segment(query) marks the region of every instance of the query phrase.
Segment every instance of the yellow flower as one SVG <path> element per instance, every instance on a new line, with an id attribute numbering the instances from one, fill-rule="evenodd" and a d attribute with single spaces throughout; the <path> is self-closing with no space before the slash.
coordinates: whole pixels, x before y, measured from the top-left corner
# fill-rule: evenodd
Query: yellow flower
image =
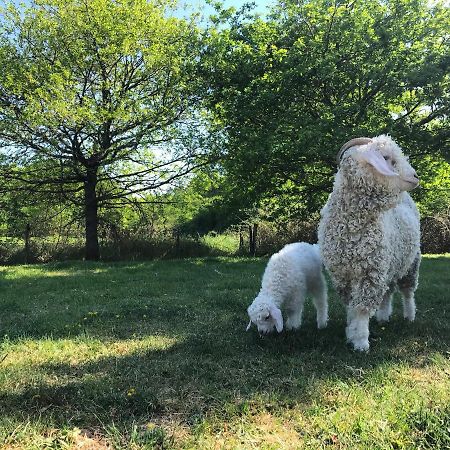
<path id="1" fill-rule="evenodd" d="M 130 388 L 129 390 L 128 388 L 127 395 L 129 397 L 130 397 L 134 395 L 135 395 L 136 391 L 135 388 Z"/>

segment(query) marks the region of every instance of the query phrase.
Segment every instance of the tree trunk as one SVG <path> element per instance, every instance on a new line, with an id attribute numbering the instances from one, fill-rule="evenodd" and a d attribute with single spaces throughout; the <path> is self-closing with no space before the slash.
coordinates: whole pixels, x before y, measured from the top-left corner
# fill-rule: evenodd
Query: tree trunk
<path id="1" fill-rule="evenodd" d="M 86 179 L 84 185 L 84 192 L 85 196 L 84 200 L 85 204 L 85 260 L 99 260 L 100 255 L 98 237 L 98 201 L 96 192 L 97 178 L 97 168 L 88 168 Z"/>

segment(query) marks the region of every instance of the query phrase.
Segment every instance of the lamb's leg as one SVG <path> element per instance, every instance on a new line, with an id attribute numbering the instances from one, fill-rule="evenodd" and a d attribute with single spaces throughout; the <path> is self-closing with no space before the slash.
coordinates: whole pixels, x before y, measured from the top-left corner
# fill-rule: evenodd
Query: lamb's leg
<path id="1" fill-rule="evenodd" d="M 381 323 L 388 322 L 392 313 L 392 293 L 389 291 L 384 297 L 383 301 L 382 302 L 376 312 L 376 318 L 379 323 Z"/>
<path id="2" fill-rule="evenodd" d="M 322 329 L 327 326 L 328 318 L 328 308 L 327 287 L 325 279 L 322 273 L 321 277 L 316 287 L 312 290 L 313 302 L 315 306 L 316 310 L 316 315 L 317 325 L 318 329 Z"/>
<path id="3" fill-rule="evenodd" d="M 369 323 L 370 313 L 367 311 L 353 308 L 349 306 L 347 310 L 347 322 L 346 333 L 347 339 L 353 346 L 355 350 L 364 351 L 369 351 Z"/>
<path id="4" fill-rule="evenodd" d="M 305 298 L 305 293 L 303 289 L 300 289 L 293 297 L 291 301 L 287 304 L 286 313 L 286 319 L 285 326 L 286 330 L 295 330 L 301 327 L 302 316 Z"/>
<path id="5" fill-rule="evenodd" d="M 418 280 L 420 261 L 421 257 L 419 253 L 408 271 L 407 275 L 400 280 L 399 279 L 398 286 L 403 298 L 403 314 L 404 318 L 411 322 L 415 320 L 416 308 L 414 294 L 418 284 Z"/>

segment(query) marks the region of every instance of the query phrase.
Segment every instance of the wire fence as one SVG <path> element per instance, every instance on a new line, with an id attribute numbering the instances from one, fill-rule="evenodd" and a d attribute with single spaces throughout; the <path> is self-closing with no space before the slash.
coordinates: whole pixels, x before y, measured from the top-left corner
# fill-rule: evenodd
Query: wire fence
<path id="1" fill-rule="evenodd" d="M 317 222 L 292 222 L 277 224 L 262 222 L 241 224 L 221 233 L 211 232 L 207 234 L 192 233 L 186 234 L 175 228 L 148 233 L 143 229 L 132 231 L 115 228 L 101 229 L 100 236 L 101 259 L 106 260 L 128 260 L 217 256 L 269 256 L 290 242 L 317 242 Z M 33 224 L 27 224 L 21 233 L 0 235 L 0 264 L 23 264 L 67 260 L 79 260 L 84 258 L 84 240 L 81 228 L 76 232 L 72 229 L 67 233 L 62 229 L 48 235 L 33 227 Z M 433 217 L 424 217 L 421 222 L 421 252 L 435 254 L 450 253 L 450 216 L 444 215 Z"/>

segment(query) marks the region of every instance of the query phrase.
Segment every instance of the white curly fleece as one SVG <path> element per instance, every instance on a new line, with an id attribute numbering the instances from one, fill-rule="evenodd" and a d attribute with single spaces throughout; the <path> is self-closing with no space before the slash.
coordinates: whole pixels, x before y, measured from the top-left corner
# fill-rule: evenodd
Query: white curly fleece
<path id="1" fill-rule="evenodd" d="M 398 285 L 405 296 L 411 299 L 417 286 L 418 270 L 420 259 L 420 235 L 419 214 L 416 206 L 406 190 L 408 183 L 403 180 L 408 178 L 413 170 L 398 146 L 390 137 L 384 135 L 372 139 L 371 143 L 357 147 L 352 147 L 344 153 L 339 170 L 336 175 L 333 190 L 326 205 L 322 210 L 318 233 L 323 262 L 330 274 L 335 287 L 344 302 L 351 309 L 370 314 L 379 308 L 384 311 L 378 319 L 387 320 L 391 312 L 390 295 Z M 381 152 L 385 160 L 392 161 L 392 168 L 399 176 L 384 177 L 359 157 L 368 150 Z M 404 307 L 410 309 L 409 313 L 405 312 L 406 317 L 413 321 L 415 306 L 410 304 Z M 349 312 L 349 323 L 354 313 Z"/>
<path id="2" fill-rule="evenodd" d="M 318 246 L 302 242 L 287 245 L 281 250 L 270 258 L 263 275 L 261 288 L 259 294 L 248 308 L 248 312 L 251 322 L 255 323 L 261 333 L 270 333 L 275 326 L 279 332 L 283 329 L 281 310 L 282 306 L 286 315 L 286 329 L 295 329 L 300 328 L 303 307 L 306 295 L 310 294 L 313 298 L 317 311 L 317 323 L 319 328 L 326 327 L 328 316 L 327 291 L 326 284 L 322 271 L 322 265 Z"/>

